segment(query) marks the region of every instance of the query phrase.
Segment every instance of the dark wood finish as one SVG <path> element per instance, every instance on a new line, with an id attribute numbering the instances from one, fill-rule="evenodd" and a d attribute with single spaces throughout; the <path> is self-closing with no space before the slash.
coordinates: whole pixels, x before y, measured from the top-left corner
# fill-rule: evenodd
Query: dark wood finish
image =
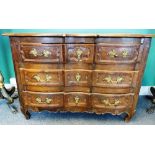
<path id="1" fill-rule="evenodd" d="M 126 121 L 130 120 L 136 111 L 136 106 L 142 78 L 149 49 L 152 35 L 124 34 L 65 34 L 9 34 L 10 38 L 14 63 L 21 106 L 21 110 L 28 120 L 30 116 L 29 110 L 36 111 L 40 111 L 44 110 L 55 111 L 86 112 L 94 112 L 98 114 L 110 113 L 116 115 L 123 113 L 127 113 Z"/>

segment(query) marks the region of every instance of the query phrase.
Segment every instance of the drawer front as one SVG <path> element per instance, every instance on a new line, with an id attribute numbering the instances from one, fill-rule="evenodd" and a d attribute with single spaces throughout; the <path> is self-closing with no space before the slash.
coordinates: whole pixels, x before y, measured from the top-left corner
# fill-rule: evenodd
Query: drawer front
<path id="1" fill-rule="evenodd" d="M 96 49 L 95 62 L 99 64 L 102 63 L 100 64 L 109 63 L 135 63 L 137 61 L 139 53 L 140 47 L 140 45 L 139 44 L 135 45 L 130 44 L 126 45 L 128 44 L 97 44 L 96 47 Z"/>
<path id="2" fill-rule="evenodd" d="M 41 63 L 63 63 L 63 45 L 61 44 L 35 44 L 32 43 L 28 44 L 21 44 L 21 53 L 22 61 L 26 62 Z"/>
<path id="3" fill-rule="evenodd" d="M 89 94 L 87 93 L 73 92 L 71 93 L 65 93 L 65 107 L 88 107 L 89 105 Z"/>
<path id="4" fill-rule="evenodd" d="M 92 94 L 92 107 L 95 108 L 105 108 L 109 109 L 107 108 L 113 109 L 118 108 L 118 109 L 120 108 L 131 107 L 133 103 L 133 94 L 117 94 L 119 95 L 113 94 Z"/>
<path id="5" fill-rule="evenodd" d="M 91 82 L 92 78 L 92 71 L 88 70 L 65 70 L 65 86 L 90 86 L 92 81 Z"/>
<path id="6" fill-rule="evenodd" d="M 94 44 L 67 44 L 65 48 L 66 58 L 66 63 L 93 63 L 94 51 Z"/>
<path id="7" fill-rule="evenodd" d="M 109 71 L 95 70 L 97 71 L 93 71 L 93 86 L 102 87 L 136 87 L 136 85 L 138 77 L 138 71 L 125 71 L 127 72 L 123 71 L 122 72 L 120 71 Z"/>
<path id="8" fill-rule="evenodd" d="M 28 69 L 20 68 L 20 73 L 22 81 L 25 85 L 42 86 L 60 86 L 64 85 L 63 78 L 63 71 L 61 70 L 46 70 L 32 69 Z"/>
<path id="9" fill-rule="evenodd" d="M 63 93 L 44 93 L 28 92 L 23 92 L 25 106 L 26 105 L 40 107 L 62 107 L 63 105 Z"/>

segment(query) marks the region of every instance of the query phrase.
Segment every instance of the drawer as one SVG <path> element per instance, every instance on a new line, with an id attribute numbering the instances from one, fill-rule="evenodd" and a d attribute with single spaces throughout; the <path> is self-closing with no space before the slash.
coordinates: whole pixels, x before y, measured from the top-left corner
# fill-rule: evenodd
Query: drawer
<path id="1" fill-rule="evenodd" d="M 82 70 L 78 69 L 80 70 L 65 70 L 65 86 L 90 86 L 92 81 L 92 71 L 90 70 L 84 70 L 80 69 Z"/>
<path id="2" fill-rule="evenodd" d="M 63 95 L 64 97 L 63 93 L 42 93 L 32 92 L 27 91 L 23 92 L 24 101 L 25 105 L 40 107 L 51 107 L 55 108 L 56 107 L 63 107 Z"/>
<path id="3" fill-rule="evenodd" d="M 65 96 L 65 107 L 85 107 L 85 108 L 89 107 L 89 104 L 90 100 L 89 102 L 90 97 L 89 93 L 74 92 L 70 92 L 72 93 L 65 93 L 64 98 Z"/>
<path id="4" fill-rule="evenodd" d="M 20 48 L 21 54 L 21 58 L 23 62 L 44 63 L 62 63 L 64 62 L 63 57 L 63 45 L 61 44 L 42 44 L 28 43 L 30 44 L 26 43 L 22 43 L 24 44 L 21 44 L 21 50 Z"/>
<path id="5" fill-rule="evenodd" d="M 62 90 L 64 83 L 63 76 L 63 71 L 61 70 L 48 70 L 48 68 L 45 72 L 45 70 L 33 69 L 28 69 L 20 68 L 20 74 L 22 82 L 25 86 L 27 86 L 28 89 L 26 90 L 31 90 L 32 88 L 32 91 L 43 91 L 41 90 L 45 91 L 44 87 L 51 87 L 51 89 L 48 89 L 49 91 L 53 89 L 57 87 L 58 91 L 59 89 Z"/>
<path id="6" fill-rule="evenodd" d="M 131 94 L 92 94 L 92 99 L 91 97 L 92 102 L 92 106 L 93 108 L 114 109 L 119 109 L 127 107 L 131 107 L 133 103 L 133 100 L 134 94 L 130 93 Z"/>
<path id="7" fill-rule="evenodd" d="M 94 51 L 94 44 L 66 44 L 65 47 L 66 63 L 93 63 Z"/>
<path id="8" fill-rule="evenodd" d="M 140 48 L 140 44 L 119 44 L 115 43 L 111 44 L 104 43 L 100 44 L 97 44 L 96 47 L 95 62 L 98 64 L 111 64 L 109 63 L 117 64 L 122 63 L 127 64 L 136 63 L 139 58 L 138 59 Z"/>
<path id="9" fill-rule="evenodd" d="M 106 71 L 100 70 L 96 70 L 94 71 L 93 72 L 93 86 L 100 87 L 115 87 L 119 88 L 119 87 L 123 88 L 128 87 L 136 87 L 136 85 L 138 78 L 138 71 Z"/>

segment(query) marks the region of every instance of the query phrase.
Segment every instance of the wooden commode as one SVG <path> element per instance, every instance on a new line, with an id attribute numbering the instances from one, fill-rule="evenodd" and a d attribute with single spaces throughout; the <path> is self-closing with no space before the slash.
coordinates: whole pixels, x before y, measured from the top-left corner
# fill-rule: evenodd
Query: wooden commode
<path id="1" fill-rule="evenodd" d="M 110 113 L 114 115 L 118 115 L 124 113 L 128 114 L 125 118 L 126 121 L 130 120 L 135 113 L 141 82 L 150 45 L 152 35 L 130 34 L 37 34 L 26 34 L 22 33 L 16 34 L 8 33 L 10 34 L 3 34 L 10 37 L 11 46 L 19 94 L 20 99 L 21 109 L 26 118 L 29 119 L 30 115 L 29 111 L 40 111 L 44 110 L 53 111 L 88 112 L 99 114 Z"/>

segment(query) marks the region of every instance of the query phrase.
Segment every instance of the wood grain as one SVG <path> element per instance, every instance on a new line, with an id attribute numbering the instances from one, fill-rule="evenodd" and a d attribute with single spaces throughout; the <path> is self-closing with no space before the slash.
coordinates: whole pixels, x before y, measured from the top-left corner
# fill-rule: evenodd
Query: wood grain
<path id="1" fill-rule="evenodd" d="M 136 110 L 136 106 L 142 78 L 150 46 L 151 38 L 154 35 L 130 34 L 53 34 L 3 34 L 10 36 L 11 45 L 14 64 L 17 81 L 21 109 L 26 118 L 29 119 L 30 115 L 29 111 L 40 111 L 44 110 L 55 111 L 88 112 L 94 112 L 98 114 L 110 113 L 116 115 L 123 113 L 127 113 L 126 121 L 130 121 Z"/>

